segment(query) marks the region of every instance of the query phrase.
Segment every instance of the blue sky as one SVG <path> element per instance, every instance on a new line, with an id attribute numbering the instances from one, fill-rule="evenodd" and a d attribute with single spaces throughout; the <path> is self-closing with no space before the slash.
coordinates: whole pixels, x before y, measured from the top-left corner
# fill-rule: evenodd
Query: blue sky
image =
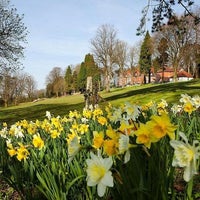
<path id="1" fill-rule="evenodd" d="M 91 46 L 90 41 L 95 35 L 98 28 L 99 27 L 104 24 L 109 24 L 114 26 L 118 33 L 117 37 L 131 45 L 135 45 L 138 41 L 142 40 L 142 37 L 136 36 L 136 30 L 139 24 L 139 20 L 141 16 L 141 12 L 146 4 L 147 0 L 11 0 L 12 5 L 17 8 L 19 14 L 24 14 L 24 22 L 28 29 L 29 33 L 27 37 L 27 43 L 25 51 L 25 57 L 22 61 L 24 67 L 24 71 L 32 75 L 36 81 L 38 89 L 45 89 L 45 78 L 54 67 L 60 67 L 64 70 L 69 65 L 75 65 L 84 61 L 84 58 L 86 54 L 91 52 Z"/>

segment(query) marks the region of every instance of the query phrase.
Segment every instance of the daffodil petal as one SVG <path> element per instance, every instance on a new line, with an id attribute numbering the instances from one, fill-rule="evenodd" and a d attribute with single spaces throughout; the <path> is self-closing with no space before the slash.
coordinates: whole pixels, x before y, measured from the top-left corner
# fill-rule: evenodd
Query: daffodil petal
<path id="1" fill-rule="evenodd" d="M 114 186 L 112 174 L 109 170 L 102 179 L 101 182 L 101 183 L 106 186 L 113 187 Z"/>
<path id="2" fill-rule="evenodd" d="M 103 197 L 103 195 L 104 195 L 106 190 L 106 186 L 104 184 L 100 183 L 99 183 L 97 187 L 97 190 L 99 197 Z"/>

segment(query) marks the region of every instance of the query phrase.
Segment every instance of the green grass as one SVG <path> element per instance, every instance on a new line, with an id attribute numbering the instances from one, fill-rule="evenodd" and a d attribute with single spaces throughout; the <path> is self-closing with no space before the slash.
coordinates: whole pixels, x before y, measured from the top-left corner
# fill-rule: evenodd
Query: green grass
<path id="1" fill-rule="evenodd" d="M 141 105 L 150 101 L 160 101 L 160 99 L 165 99 L 168 103 L 176 102 L 180 99 L 180 95 L 186 93 L 192 96 L 195 95 L 200 95 L 200 79 L 187 82 L 183 82 L 162 84 L 150 84 L 139 86 L 134 86 L 123 88 L 113 88 L 108 94 L 104 91 L 100 92 L 100 96 L 105 100 L 100 102 L 100 105 L 104 106 L 108 102 L 116 106 L 120 104 L 128 101 L 134 103 L 140 104 Z M 67 114 L 71 110 L 76 110 L 81 111 L 84 107 L 84 97 L 82 93 L 74 95 L 56 98 L 46 99 L 33 103 L 34 102 L 24 103 L 16 106 L 5 108 L 0 108 L 0 122 L 7 122 L 8 124 L 12 124 L 20 120 L 24 119 L 33 121 L 37 119 L 41 120 L 45 118 L 46 111 L 50 111 L 54 116 L 63 116 Z"/>

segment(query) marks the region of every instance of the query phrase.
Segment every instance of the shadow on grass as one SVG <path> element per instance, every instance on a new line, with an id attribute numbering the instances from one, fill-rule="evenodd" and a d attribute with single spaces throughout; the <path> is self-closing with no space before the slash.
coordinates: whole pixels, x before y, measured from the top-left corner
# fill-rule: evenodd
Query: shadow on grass
<path id="1" fill-rule="evenodd" d="M 49 111 L 52 115 L 53 116 L 57 117 L 58 115 L 60 116 L 64 116 L 68 114 L 70 110 L 75 110 L 80 111 L 83 109 L 84 105 L 84 103 L 79 103 L 77 104 L 53 104 L 42 104 L 31 106 L 27 108 L 12 109 L 6 110 L 1 111 L 0 116 L 0 123 L 5 122 L 9 125 L 13 124 L 18 121 L 25 119 L 28 121 L 35 121 L 36 119 L 40 120 L 44 120 L 42 119 L 46 118 L 46 111 Z"/>
<path id="2" fill-rule="evenodd" d="M 200 80 L 191 80 L 193 81 L 185 82 L 171 83 L 155 85 L 151 85 L 151 87 L 143 88 L 137 87 L 139 88 L 119 94 L 112 94 L 112 96 L 104 98 L 104 102 L 101 102 L 100 105 L 104 106 L 105 103 L 112 101 L 119 100 L 123 101 L 123 99 L 134 97 L 136 99 L 141 97 L 141 95 L 144 95 L 144 99 L 149 100 L 147 101 L 154 100 L 157 98 L 164 98 L 167 96 L 166 100 L 170 102 L 174 102 L 180 99 L 180 94 L 186 93 L 192 96 L 198 94 L 196 95 L 200 95 Z M 36 119 L 41 120 L 45 119 L 46 111 L 49 111 L 53 116 L 57 117 L 58 115 L 62 117 L 66 115 L 71 111 L 76 110 L 81 112 L 84 107 L 84 102 L 74 104 L 67 103 L 49 104 L 39 104 L 28 107 L 15 109 L 11 109 L 13 108 L 0 110 L 0 123 L 5 122 L 9 125 L 13 124 L 18 121 L 25 119 L 29 121 L 35 121 Z M 119 89 L 122 90 L 124 89 Z"/>
<path id="3" fill-rule="evenodd" d="M 135 90 L 127 92 L 123 94 L 119 94 L 108 97 L 105 98 L 106 101 L 111 101 L 122 98 L 126 98 L 129 97 L 143 94 L 144 95 L 152 94 L 156 95 L 157 93 L 162 94 L 166 93 L 167 92 L 171 92 L 175 94 L 172 96 L 176 97 L 176 99 L 180 97 L 180 92 L 182 93 L 186 93 L 190 95 L 193 95 L 200 94 L 200 86 L 194 86 L 195 83 L 199 83 L 199 81 L 190 81 L 192 82 L 187 82 L 187 84 L 186 84 L 182 82 L 175 83 L 171 83 L 155 85 L 149 88 L 139 88 Z"/>

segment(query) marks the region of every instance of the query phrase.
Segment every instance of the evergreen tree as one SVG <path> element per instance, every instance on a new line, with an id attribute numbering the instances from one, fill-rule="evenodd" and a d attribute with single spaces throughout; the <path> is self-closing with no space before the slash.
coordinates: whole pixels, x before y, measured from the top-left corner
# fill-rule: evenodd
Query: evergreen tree
<path id="1" fill-rule="evenodd" d="M 70 66 L 68 66 L 65 74 L 65 78 L 66 92 L 69 93 L 71 92 L 72 88 L 72 79 L 73 81 L 72 76 L 72 70 Z"/>
<path id="2" fill-rule="evenodd" d="M 85 68 L 85 64 L 86 63 L 82 62 L 80 68 L 80 70 L 78 74 L 77 79 L 78 88 L 82 91 L 84 90 L 86 86 L 87 75 L 86 66 Z"/>
<path id="3" fill-rule="evenodd" d="M 97 82 L 100 81 L 100 71 L 96 63 L 95 62 L 92 54 L 87 54 L 85 57 L 85 61 L 84 61 L 86 69 L 86 72 L 87 76 L 91 76 L 93 81 L 93 82 Z"/>
<path id="4" fill-rule="evenodd" d="M 140 72 L 143 73 L 144 73 L 144 83 L 146 83 L 146 76 L 147 74 L 149 78 L 148 79 L 150 84 L 151 68 L 151 63 L 152 47 L 151 38 L 149 32 L 147 31 L 143 42 L 141 47 L 140 54 L 139 64 L 140 66 Z"/>
<path id="5" fill-rule="evenodd" d="M 78 72 L 74 71 L 72 77 L 72 84 L 73 86 L 72 87 L 75 93 L 76 92 L 78 91 L 78 82 L 77 73 Z"/>

